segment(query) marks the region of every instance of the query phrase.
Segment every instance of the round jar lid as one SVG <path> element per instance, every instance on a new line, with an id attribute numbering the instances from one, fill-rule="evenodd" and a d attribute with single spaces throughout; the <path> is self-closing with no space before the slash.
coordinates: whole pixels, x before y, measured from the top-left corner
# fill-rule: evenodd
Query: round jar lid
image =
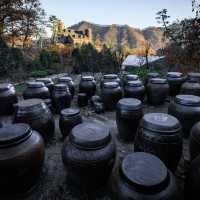
<path id="1" fill-rule="evenodd" d="M 0 85 L 0 91 L 4 91 L 8 90 L 13 87 L 14 87 L 12 84 L 8 83 L 3 83 L 1 84 Z"/>
<path id="2" fill-rule="evenodd" d="M 149 81 L 153 84 L 166 84 L 167 82 L 167 80 L 165 79 L 157 78 L 153 78 Z"/>
<path id="3" fill-rule="evenodd" d="M 9 146 L 20 142 L 25 140 L 25 139 L 31 135 L 31 129 L 29 125 L 27 124 L 19 123 L 17 124 L 12 124 L 5 126 L 2 128 L 0 128 L 0 148 L 3 147 Z"/>
<path id="4" fill-rule="evenodd" d="M 141 81 L 139 80 L 135 80 L 137 81 L 128 81 L 127 85 L 131 87 L 139 87 L 143 85 Z"/>
<path id="5" fill-rule="evenodd" d="M 116 74 L 107 74 L 102 77 L 105 79 L 117 79 L 118 77 L 118 75 Z"/>
<path id="6" fill-rule="evenodd" d="M 181 126 L 178 120 L 174 117 L 168 114 L 162 113 L 148 113 L 143 116 L 141 123 L 141 125 L 143 128 L 148 130 L 157 132 L 162 133 L 172 134 L 181 130 Z"/>
<path id="7" fill-rule="evenodd" d="M 166 182 L 168 177 L 168 171 L 166 167 L 162 161 L 160 159 L 153 155 L 148 153 L 140 152 L 136 152 L 138 153 L 133 153 L 126 156 L 123 160 L 121 166 L 121 171 L 123 176 L 127 181 L 130 185 L 131 184 L 140 189 L 147 190 L 152 192 L 152 190 L 162 190 L 163 186 Z"/>
<path id="8" fill-rule="evenodd" d="M 147 76 L 149 78 L 158 78 L 159 76 L 159 74 L 155 72 L 156 73 L 148 73 Z"/>
<path id="9" fill-rule="evenodd" d="M 72 79 L 71 77 L 62 77 L 58 79 L 58 82 L 63 83 L 61 82 L 67 83 L 73 80 Z"/>
<path id="10" fill-rule="evenodd" d="M 194 72 L 192 72 L 188 74 L 188 77 L 191 78 L 196 78 L 200 79 L 200 73 Z"/>
<path id="11" fill-rule="evenodd" d="M 129 81 L 135 81 L 139 79 L 138 75 L 128 74 L 127 76 L 126 74 L 126 79 Z"/>
<path id="12" fill-rule="evenodd" d="M 81 80 L 86 81 L 93 81 L 94 79 L 94 77 L 92 76 L 82 76 Z"/>
<path id="13" fill-rule="evenodd" d="M 67 86 L 64 84 L 56 84 L 55 86 L 54 84 L 54 89 L 57 90 L 67 90 Z"/>
<path id="14" fill-rule="evenodd" d="M 45 87 L 45 84 L 43 82 L 31 81 L 32 82 L 28 82 L 27 85 L 28 88 L 40 88 Z"/>
<path id="15" fill-rule="evenodd" d="M 103 83 L 103 87 L 106 88 L 110 88 L 111 89 L 119 87 L 119 83 L 117 82 L 105 82 L 107 83 Z"/>
<path id="16" fill-rule="evenodd" d="M 25 108 L 23 109 L 25 109 L 34 107 L 40 105 L 44 104 L 43 100 L 39 99 L 29 99 L 20 101 L 18 103 L 14 104 L 21 109 Z"/>
<path id="17" fill-rule="evenodd" d="M 80 113 L 80 109 L 76 108 L 69 108 L 61 110 L 61 115 L 65 117 L 71 117 L 77 115 L 81 114 Z"/>
<path id="18" fill-rule="evenodd" d="M 48 84 L 53 83 L 52 79 L 50 78 L 39 78 L 35 80 L 38 82 L 43 82 L 44 84 Z"/>
<path id="19" fill-rule="evenodd" d="M 200 97 L 193 95 L 177 95 L 175 98 L 175 102 L 182 105 L 191 106 L 200 106 Z"/>
<path id="20" fill-rule="evenodd" d="M 168 72 L 167 75 L 167 77 L 172 78 L 179 78 L 183 76 L 183 74 L 179 72 Z"/>
<path id="21" fill-rule="evenodd" d="M 111 139 L 111 138 L 108 127 L 106 127 L 103 123 L 97 122 L 85 122 L 83 123 L 78 125 L 73 128 L 71 133 L 70 136 L 70 142 L 79 148 L 86 149 L 97 149 L 102 148 L 108 144 Z"/>
<path id="22" fill-rule="evenodd" d="M 120 100 L 119 101 L 117 104 L 117 108 L 121 109 L 130 110 L 137 110 L 142 108 L 142 102 L 140 100 L 133 98 L 124 98 Z"/>

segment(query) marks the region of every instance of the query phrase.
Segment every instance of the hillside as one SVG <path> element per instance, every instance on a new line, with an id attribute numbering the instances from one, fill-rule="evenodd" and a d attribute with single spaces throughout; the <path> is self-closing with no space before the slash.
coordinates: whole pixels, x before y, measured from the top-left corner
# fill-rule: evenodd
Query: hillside
<path id="1" fill-rule="evenodd" d="M 93 36 L 93 40 L 99 39 L 102 42 L 111 45 L 116 45 L 125 44 L 130 48 L 136 48 L 140 46 L 142 42 L 146 41 L 146 40 L 150 42 L 153 49 L 157 49 L 163 47 L 162 36 L 162 32 L 161 28 L 155 27 L 149 27 L 145 29 L 142 30 L 131 27 L 127 25 L 116 25 L 116 24 L 104 26 L 91 23 L 84 21 L 83 21 L 79 23 L 71 26 L 70 28 L 77 30 L 82 30 L 87 28 L 91 28 L 92 30 Z"/>

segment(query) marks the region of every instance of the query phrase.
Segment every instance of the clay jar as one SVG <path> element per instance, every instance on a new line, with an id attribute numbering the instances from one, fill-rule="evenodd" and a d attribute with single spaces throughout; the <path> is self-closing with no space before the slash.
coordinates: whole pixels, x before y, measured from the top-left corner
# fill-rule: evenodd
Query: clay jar
<path id="1" fill-rule="evenodd" d="M 87 96 L 89 100 L 93 95 L 94 97 L 96 90 L 96 81 L 95 81 L 93 76 L 83 76 L 82 75 L 81 80 L 79 84 L 79 93 L 85 93 Z"/>
<path id="2" fill-rule="evenodd" d="M 50 94 L 52 94 L 54 84 L 51 78 L 39 78 L 35 80 L 38 82 L 43 82 L 45 85 L 49 90 Z"/>
<path id="3" fill-rule="evenodd" d="M 181 130 L 181 126 L 178 120 L 174 117 L 167 114 L 161 113 L 152 113 L 148 114 L 145 114 L 143 118 L 142 117 L 141 125 L 135 139 L 135 144 L 134 149 L 136 152 L 139 151 L 150 153 L 151 153 L 159 157 L 171 171 L 175 171 L 179 162 L 182 152 L 182 143 Z"/>
<path id="4" fill-rule="evenodd" d="M 154 78 L 155 79 L 151 79 L 147 85 L 147 97 L 148 103 L 152 104 L 153 105 L 160 105 L 164 103 L 168 95 L 169 87 L 169 86 L 166 79 Z"/>
<path id="5" fill-rule="evenodd" d="M 177 200 L 179 197 L 177 186 L 173 175 L 167 168 L 161 160 L 155 156 L 151 154 L 141 152 L 139 153 L 135 153 L 129 154 L 125 157 L 120 165 L 112 174 L 110 182 L 111 195 L 113 200 L 127 200 L 131 199 L 136 200 Z"/>
<path id="6" fill-rule="evenodd" d="M 186 78 L 184 77 L 182 73 L 176 72 L 168 72 L 167 76 L 167 80 L 169 85 L 169 90 L 170 96 L 175 96 L 179 94 L 181 89 L 181 87 L 184 82 Z"/>
<path id="7" fill-rule="evenodd" d="M 66 84 L 68 87 L 71 94 L 72 99 L 73 98 L 75 93 L 75 86 L 73 81 L 71 77 L 62 77 L 58 79 L 58 83 L 62 84 Z"/>
<path id="8" fill-rule="evenodd" d="M 200 156 L 200 122 L 199 122 L 197 123 L 193 126 L 193 127 L 191 131 L 190 138 L 189 148 L 190 150 L 190 159 L 191 161 L 195 159 L 199 154 Z"/>
<path id="9" fill-rule="evenodd" d="M 102 123 L 96 121 L 94 122 L 85 122 L 76 126 L 72 129 L 71 133 L 64 143 L 62 150 L 62 158 L 67 171 L 68 178 L 76 185 L 87 190 L 91 190 L 100 187 L 106 183 L 113 167 L 115 159 L 115 155 L 116 151 L 114 142 L 109 132 L 109 129 Z"/>
<path id="10" fill-rule="evenodd" d="M 168 108 L 168 113 L 172 115 L 177 118 L 180 122 L 182 127 L 182 134 L 184 138 L 188 138 L 190 134 L 190 132 L 194 124 L 200 121 L 200 97 L 192 95 L 177 95 L 174 100 L 174 101 L 171 102 Z"/>
<path id="11" fill-rule="evenodd" d="M 116 112 L 116 119 L 119 136 L 122 140 L 129 142 L 134 141 L 136 132 L 140 122 L 141 117 L 142 119 L 143 114 L 142 105 L 141 101 L 136 99 L 130 98 L 126 98 L 122 99 L 118 102 Z"/>
<path id="12" fill-rule="evenodd" d="M 117 82 L 120 86 L 120 80 L 117 74 L 105 74 L 103 77 L 102 82 L 101 80 L 100 87 L 102 88 L 104 84 L 104 83 L 111 82 Z"/>
<path id="13" fill-rule="evenodd" d="M 88 105 L 88 98 L 86 93 L 79 93 L 78 96 L 77 103 L 79 107 L 84 107 Z"/>
<path id="14" fill-rule="evenodd" d="M 191 95 L 200 96 L 200 82 L 196 79 L 192 78 L 188 80 L 181 86 L 181 92 L 179 93 L 183 94 L 186 94 Z"/>
<path id="15" fill-rule="evenodd" d="M 124 96 L 127 98 L 136 98 L 142 101 L 142 102 L 144 101 L 145 93 L 145 88 L 141 81 L 137 80 L 139 81 L 131 81 L 127 82 L 126 86 L 124 88 Z"/>
<path id="16" fill-rule="evenodd" d="M 131 74 L 127 74 L 126 76 L 126 80 L 127 82 L 132 81 L 138 81 L 139 79 L 138 75 Z"/>
<path id="17" fill-rule="evenodd" d="M 160 77 L 159 73 L 153 72 L 155 73 L 148 73 L 145 79 L 144 86 L 145 84 L 145 88 L 146 87 L 150 79 L 151 80 L 153 78 L 160 78 Z"/>
<path id="18" fill-rule="evenodd" d="M 0 128 L 0 189 L 0 195 L 5 196 L 3 195 L 9 196 L 18 194 L 23 195 L 31 189 L 36 183 L 41 173 L 44 159 L 44 143 L 42 138 L 39 133 L 31 129 L 28 124 L 13 124 Z"/>
<path id="19" fill-rule="evenodd" d="M 9 115 L 13 113 L 14 111 L 14 109 L 13 104 L 17 103 L 17 97 L 15 89 L 13 85 L 11 84 L 3 83 L 5 84 L 0 84 L 0 115 Z"/>
<path id="20" fill-rule="evenodd" d="M 56 84 L 54 87 L 53 93 L 52 95 L 53 103 L 55 110 L 55 112 L 59 114 L 61 110 L 66 109 L 64 108 L 69 108 L 71 105 L 71 95 L 69 90 L 67 86 L 68 85 L 62 84 Z"/>
<path id="21" fill-rule="evenodd" d="M 31 99 L 33 98 L 46 99 L 50 98 L 50 93 L 48 89 L 44 84 L 43 82 L 38 82 L 34 81 L 36 82 L 29 82 L 27 83 L 27 87 L 23 94 L 24 99 Z"/>
<path id="22" fill-rule="evenodd" d="M 104 83 L 104 85 L 101 91 L 101 95 L 102 101 L 104 105 L 105 110 L 113 110 L 115 109 L 118 102 L 122 97 L 122 90 L 118 83 L 116 82 L 106 82 L 108 83 Z"/>
<path id="23" fill-rule="evenodd" d="M 188 80 L 192 82 L 200 82 L 200 73 L 196 72 L 192 72 L 188 74 Z"/>
<path id="24" fill-rule="evenodd" d="M 32 128 L 40 133 L 46 141 L 53 136 L 54 132 L 54 118 L 51 112 L 44 102 L 42 100 L 38 99 L 30 99 L 21 101 L 15 106 L 16 108 L 14 119 L 14 122 L 17 123 L 25 123 L 29 124 Z"/>
<path id="25" fill-rule="evenodd" d="M 80 110 L 75 108 L 66 108 L 68 109 L 63 109 L 61 112 L 59 121 L 59 125 L 63 138 L 67 137 L 70 133 L 72 129 L 72 128 L 81 123 L 82 123 L 82 118 L 80 114 Z"/>

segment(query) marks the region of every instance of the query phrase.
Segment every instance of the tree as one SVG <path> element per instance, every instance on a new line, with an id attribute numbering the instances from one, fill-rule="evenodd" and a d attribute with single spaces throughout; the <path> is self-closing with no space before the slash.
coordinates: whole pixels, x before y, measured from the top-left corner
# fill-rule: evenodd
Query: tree
<path id="1" fill-rule="evenodd" d="M 55 15 L 51 15 L 49 18 L 48 23 L 49 21 L 48 26 L 51 30 L 52 32 L 52 42 L 55 43 L 58 33 L 58 24 L 59 20 Z"/>

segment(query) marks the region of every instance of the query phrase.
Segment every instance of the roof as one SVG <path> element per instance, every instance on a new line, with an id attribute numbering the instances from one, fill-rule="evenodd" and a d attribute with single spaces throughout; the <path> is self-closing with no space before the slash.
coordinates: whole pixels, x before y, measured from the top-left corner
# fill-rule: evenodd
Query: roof
<path id="1" fill-rule="evenodd" d="M 146 60 L 144 56 L 130 55 L 128 56 L 127 57 L 124 61 L 123 60 L 122 66 L 127 66 L 140 67 L 146 64 Z M 148 56 L 148 60 L 150 64 L 151 63 L 163 58 L 163 55 L 162 57 L 156 56 Z"/>

